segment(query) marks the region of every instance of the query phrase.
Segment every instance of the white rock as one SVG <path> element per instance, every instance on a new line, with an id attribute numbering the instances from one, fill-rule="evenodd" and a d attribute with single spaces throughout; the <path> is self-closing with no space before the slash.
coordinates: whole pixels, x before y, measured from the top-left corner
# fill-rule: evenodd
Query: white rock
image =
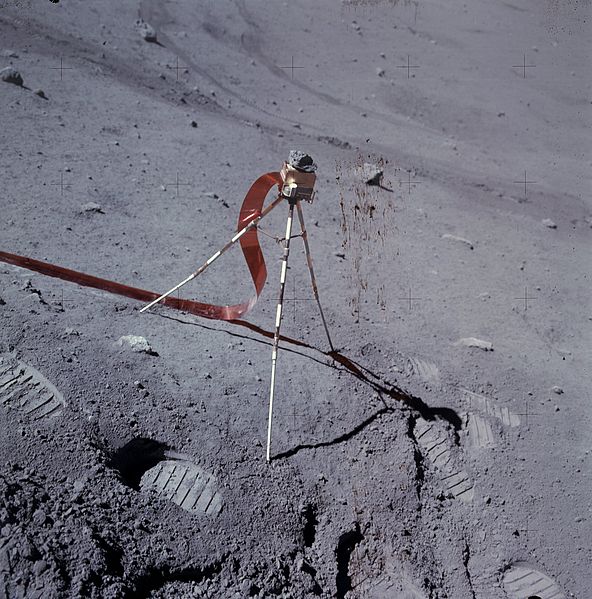
<path id="1" fill-rule="evenodd" d="M 470 240 L 457 236 L 449 234 L 444 234 L 441 239 L 445 239 L 465 244 L 465 245 L 469 246 L 471 250 L 475 248 L 473 244 Z"/>
<path id="2" fill-rule="evenodd" d="M 134 352 L 141 352 L 149 354 L 156 355 L 156 354 L 148 342 L 145 338 L 141 336 L 131 335 L 127 335 L 119 338 L 119 340 L 115 344 L 121 347 L 125 346 L 129 346 Z"/>
<path id="3" fill-rule="evenodd" d="M 461 338 L 454 344 L 458 346 L 463 346 L 481 349 L 485 351 L 493 351 L 493 343 L 472 337 L 466 338 Z"/>
<path id="4" fill-rule="evenodd" d="M 563 389 L 561 387 L 555 385 L 550 389 L 555 393 L 559 395 L 564 393 Z"/>
<path id="5" fill-rule="evenodd" d="M 89 202 L 84 204 L 80 207 L 82 212 L 93 213 L 91 212 L 100 213 L 104 213 L 101 206 L 93 202 Z"/>
<path id="6" fill-rule="evenodd" d="M 143 21 L 138 21 L 136 24 L 138 30 L 141 36 L 145 41 L 155 43 L 157 42 L 157 36 L 156 32 L 153 27 L 149 24 Z"/>
<path id="7" fill-rule="evenodd" d="M 557 227 L 556 223 L 550 219 L 546 218 L 548 219 L 543 219 L 542 222 L 543 225 L 549 228 L 556 229 Z"/>
<path id="8" fill-rule="evenodd" d="M 383 175 L 383 171 L 376 165 L 369 163 L 364 163 L 361 168 L 361 176 L 364 182 L 369 185 L 380 185 L 382 180 Z"/>
<path id="9" fill-rule="evenodd" d="M 14 84 L 18 86 L 23 86 L 23 79 L 19 71 L 12 67 L 11 65 L 0 70 L 0 79 L 5 82 Z"/>

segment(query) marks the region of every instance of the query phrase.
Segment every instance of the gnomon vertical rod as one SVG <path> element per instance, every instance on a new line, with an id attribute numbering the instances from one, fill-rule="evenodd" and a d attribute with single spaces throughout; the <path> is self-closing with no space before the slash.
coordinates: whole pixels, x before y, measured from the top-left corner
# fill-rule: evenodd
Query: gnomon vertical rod
<path id="1" fill-rule="evenodd" d="M 271 458 L 272 417 L 275 386 L 275 381 L 276 369 L 283 305 L 283 301 L 288 263 L 294 211 L 295 204 L 298 205 L 298 201 L 288 200 L 290 203 L 285 235 L 280 278 L 280 290 L 276 313 L 275 329 L 272 352 L 272 365 L 270 389 L 267 440 L 267 449 L 266 456 L 267 462 L 270 462 Z"/>

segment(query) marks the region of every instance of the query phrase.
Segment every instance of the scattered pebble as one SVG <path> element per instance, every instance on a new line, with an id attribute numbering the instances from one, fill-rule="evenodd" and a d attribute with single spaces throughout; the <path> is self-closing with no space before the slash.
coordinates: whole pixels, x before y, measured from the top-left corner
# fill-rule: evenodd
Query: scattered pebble
<path id="1" fill-rule="evenodd" d="M 472 337 L 466 338 L 461 338 L 454 344 L 458 346 L 463 346 L 481 349 L 485 351 L 493 351 L 493 343 Z"/>
<path id="2" fill-rule="evenodd" d="M 14 84 L 19 86 L 23 86 L 23 79 L 19 71 L 12 67 L 8 66 L 0 70 L 0 78 L 5 82 Z"/>
<path id="3" fill-rule="evenodd" d="M 152 355 L 158 355 L 152 348 L 148 342 L 145 338 L 141 336 L 131 335 L 127 335 L 119 338 L 115 345 L 122 347 L 126 345 L 130 347 L 134 352 L 142 353 L 146 353 Z"/>
<path id="4" fill-rule="evenodd" d="M 453 241 L 462 243 L 468 246 L 472 250 L 474 249 L 474 245 L 470 240 L 457 236 L 449 234 L 442 234 L 442 239 L 452 240 Z"/>
<path id="5" fill-rule="evenodd" d="M 563 389 L 561 387 L 557 386 L 553 386 L 551 389 L 553 392 L 559 395 L 564 393 Z"/>
<path id="6" fill-rule="evenodd" d="M 93 202 L 89 202 L 84 204 L 81 206 L 81 211 L 85 213 L 99 213 L 104 214 L 104 213 L 101 206 L 100 205 Z"/>
<path id="7" fill-rule="evenodd" d="M 557 227 L 556 223 L 550 219 L 547 218 L 542 220 L 542 224 L 547 227 L 552 229 L 556 229 Z"/>

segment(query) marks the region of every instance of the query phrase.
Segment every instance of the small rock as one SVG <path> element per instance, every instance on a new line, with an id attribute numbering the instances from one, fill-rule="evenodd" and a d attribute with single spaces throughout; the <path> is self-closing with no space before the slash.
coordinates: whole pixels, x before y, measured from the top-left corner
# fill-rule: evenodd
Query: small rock
<path id="1" fill-rule="evenodd" d="M 33 517 L 33 522 L 37 525 L 43 525 L 47 521 L 47 517 L 46 512 L 41 509 L 39 509 L 34 512 Z"/>
<path id="2" fill-rule="evenodd" d="M 369 163 L 363 163 L 361 170 L 361 174 L 362 178 L 366 184 L 378 186 L 381 185 L 382 180 L 384 172 L 376 165 Z"/>
<path id="3" fill-rule="evenodd" d="M 556 229 L 557 227 L 556 223 L 550 219 L 547 218 L 542 220 L 542 224 L 547 227 L 552 229 Z"/>
<path id="4" fill-rule="evenodd" d="M 5 82 L 12 83 L 19 86 L 23 86 L 23 79 L 20 73 L 14 67 L 9 66 L 0 70 L 0 78 Z"/>
<path id="5" fill-rule="evenodd" d="M 44 560 L 39 560 L 37 561 L 36 561 L 33 568 L 36 575 L 37 576 L 41 575 L 45 570 L 47 570 L 48 566 L 47 562 Z"/>
<path id="6" fill-rule="evenodd" d="M 119 338 L 115 345 L 122 347 L 126 345 L 130 347 L 134 352 L 142 353 L 146 353 L 152 355 L 158 355 L 152 348 L 148 342 L 145 338 L 141 336 L 131 335 L 127 335 Z"/>
<path id="7" fill-rule="evenodd" d="M 204 196 L 214 199 L 219 199 L 219 196 L 214 192 L 207 192 L 203 194 L 206 195 Z"/>
<path id="8" fill-rule="evenodd" d="M 147 42 L 156 43 L 157 41 L 157 36 L 156 32 L 152 26 L 147 23 L 143 21 L 137 21 L 136 25 L 141 37 Z"/>
<path id="9" fill-rule="evenodd" d="M 466 245 L 472 250 L 474 249 L 474 245 L 473 244 L 470 240 L 457 236 L 449 234 L 444 234 L 443 236 L 442 234 L 442 239 L 452 240 L 453 241 L 465 244 Z"/>
<path id="10" fill-rule="evenodd" d="M 80 336 L 80 333 L 72 327 L 67 327 L 64 332 L 65 335 L 70 336 Z"/>
<path id="11" fill-rule="evenodd" d="M 491 342 L 485 341 L 477 338 L 471 337 L 466 338 L 462 338 L 457 341 L 454 345 L 481 349 L 485 351 L 493 351 L 493 346 Z"/>
<path id="12" fill-rule="evenodd" d="M 4 301 L 2 297 L 0 297 L 0 306 L 6 305 L 5 299 Z"/>
<path id="13" fill-rule="evenodd" d="M 194 120 L 192 120 L 190 124 L 192 128 L 197 128 L 198 126 L 197 122 Z"/>
<path id="14" fill-rule="evenodd" d="M 4 49 L 0 54 L 2 57 L 7 58 L 18 58 L 18 54 L 13 50 L 9 49 Z"/>
<path id="15" fill-rule="evenodd" d="M 551 389 L 553 392 L 559 395 L 564 393 L 563 389 L 561 387 L 557 386 L 553 386 Z"/>
<path id="16" fill-rule="evenodd" d="M 84 213 L 99 213 L 104 214 L 104 213 L 101 206 L 93 202 L 89 202 L 84 204 L 81 206 L 81 211 Z"/>
<path id="17" fill-rule="evenodd" d="M 34 92 L 34 94 L 44 99 L 47 99 L 47 97 L 42 89 L 36 89 Z"/>
<path id="18" fill-rule="evenodd" d="M 376 72 L 377 76 L 382 78 L 383 77 L 385 76 L 385 70 L 382 68 L 378 67 L 377 69 L 376 67 Z"/>

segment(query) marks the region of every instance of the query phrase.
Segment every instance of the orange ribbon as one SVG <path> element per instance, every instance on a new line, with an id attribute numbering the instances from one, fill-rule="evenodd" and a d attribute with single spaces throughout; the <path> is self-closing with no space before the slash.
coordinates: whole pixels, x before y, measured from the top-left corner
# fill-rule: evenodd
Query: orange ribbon
<path id="1" fill-rule="evenodd" d="M 221 306 L 184 299 L 168 297 L 160 302 L 170 307 L 207 318 L 227 321 L 234 320 L 248 313 L 255 305 L 264 286 L 267 276 L 267 270 L 263 254 L 259 243 L 256 226 L 240 238 L 239 242 L 255 287 L 255 295 L 245 302 L 233 305 Z M 148 302 L 158 298 L 161 294 L 129 286 L 30 258 L 0 251 L 0 261 L 53 277 L 72 282 L 82 286 L 94 288 L 138 300 Z M 254 182 L 243 200 L 238 221 L 238 231 L 243 228 L 260 214 L 267 194 L 275 183 L 280 187 L 281 179 L 279 172 L 271 172 L 261 176 Z"/>

